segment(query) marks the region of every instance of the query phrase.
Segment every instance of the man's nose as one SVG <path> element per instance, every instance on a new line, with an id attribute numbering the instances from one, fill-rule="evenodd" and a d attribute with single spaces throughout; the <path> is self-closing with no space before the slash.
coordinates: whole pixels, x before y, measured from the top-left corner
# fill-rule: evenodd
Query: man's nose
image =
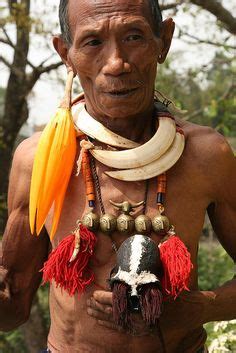
<path id="1" fill-rule="evenodd" d="M 127 73 L 131 72 L 131 67 L 121 50 L 116 46 L 112 49 L 111 47 L 107 54 L 107 58 L 104 66 L 102 70 L 104 75 L 107 75 L 118 76 L 124 73 Z"/>

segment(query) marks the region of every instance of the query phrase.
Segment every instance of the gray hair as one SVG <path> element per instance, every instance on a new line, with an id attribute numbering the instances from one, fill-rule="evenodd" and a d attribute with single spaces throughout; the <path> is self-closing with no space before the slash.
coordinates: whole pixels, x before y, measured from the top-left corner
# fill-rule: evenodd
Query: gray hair
<path id="1" fill-rule="evenodd" d="M 62 37 L 66 44 L 70 46 L 72 43 L 72 39 L 69 25 L 68 12 L 68 4 L 69 0 L 60 0 L 59 11 L 59 17 L 61 32 Z M 151 11 L 153 21 L 155 30 L 155 35 L 158 36 L 160 35 L 161 24 L 163 19 L 162 20 L 162 16 L 158 0 L 148 0 Z"/>

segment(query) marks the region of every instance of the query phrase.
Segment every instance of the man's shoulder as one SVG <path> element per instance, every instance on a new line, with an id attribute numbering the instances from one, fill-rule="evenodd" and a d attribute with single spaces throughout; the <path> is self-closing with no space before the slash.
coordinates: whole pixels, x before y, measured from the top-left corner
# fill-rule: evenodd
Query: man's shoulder
<path id="1" fill-rule="evenodd" d="M 31 174 L 33 165 L 34 157 L 41 133 L 42 132 L 37 132 L 30 137 L 24 140 L 20 143 L 16 149 L 13 157 L 13 161 L 12 168 L 16 171 L 22 174 L 22 173 L 27 174 Z"/>
<path id="2" fill-rule="evenodd" d="M 8 209 L 10 213 L 18 207 L 28 206 L 29 200 L 29 196 L 30 184 L 33 166 L 34 157 L 39 139 L 41 133 L 37 133 L 20 143 L 15 152 L 13 158 L 12 166 L 10 176 L 8 194 Z"/>
<path id="3" fill-rule="evenodd" d="M 212 128 L 211 127 L 198 125 L 190 122 L 183 122 L 183 129 L 186 135 L 187 147 L 197 160 L 203 160 L 207 162 L 215 165 L 217 160 L 219 166 L 219 162 L 224 163 L 226 156 L 232 157 L 232 151 L 230 146 L 225 137 Z"/>

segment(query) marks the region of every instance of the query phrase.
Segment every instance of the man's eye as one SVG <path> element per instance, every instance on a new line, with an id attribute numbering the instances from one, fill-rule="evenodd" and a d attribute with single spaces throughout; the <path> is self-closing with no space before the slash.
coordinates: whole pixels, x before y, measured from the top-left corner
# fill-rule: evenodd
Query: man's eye
<path id="1" fill-rule="evenodd" d="M 89 41 L 85 44 L 88 46 L 97 46 L 101 44 L 102 43 L 101 40 L 97 39 L 94 39 Z"/>
<path id="2" fill-rule="evenodd" d="M 142 36 L 137 34 L 132 34 L 134 35 L 130 35 L 126 38 L 126 42 L 127 40 L 128 42 L 131 41 L 137 41 L 142 39 Z"/>

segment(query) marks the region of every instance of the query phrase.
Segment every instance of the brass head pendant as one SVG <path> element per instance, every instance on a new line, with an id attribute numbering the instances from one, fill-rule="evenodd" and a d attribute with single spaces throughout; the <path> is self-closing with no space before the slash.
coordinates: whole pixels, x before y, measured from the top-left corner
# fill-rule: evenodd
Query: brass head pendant
<path id="1" fill-rule="evenodd" d="M 142 206 L 145 202 L 143 201 L 133 204 L 127 201 L 125 201 L 121 203 L 117 203 L 111 200 L 110 199 L 110 203 L 115 207 L 121 211 L 122 213 L 117 219 L 117 230 L 122 233 L 129 234 L 130 234 L 134 231 L 135 227 L 135 222 L 134 218 L 130 215 L 131 212 L 138 207 Z"/>

